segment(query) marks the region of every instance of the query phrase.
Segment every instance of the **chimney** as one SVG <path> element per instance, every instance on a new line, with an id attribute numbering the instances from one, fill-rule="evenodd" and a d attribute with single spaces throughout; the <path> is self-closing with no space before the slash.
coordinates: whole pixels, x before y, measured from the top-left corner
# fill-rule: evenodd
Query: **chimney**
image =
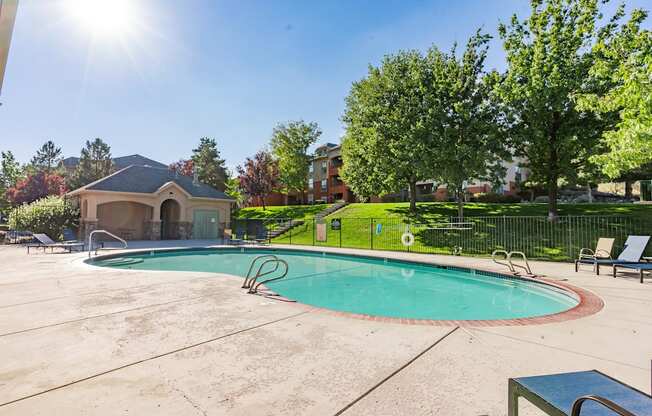
<path id="1" fill-rule="evenodd" d="M 199 186 L 198 174 L 196 169 L 193 169 L 193 186 Z"/>

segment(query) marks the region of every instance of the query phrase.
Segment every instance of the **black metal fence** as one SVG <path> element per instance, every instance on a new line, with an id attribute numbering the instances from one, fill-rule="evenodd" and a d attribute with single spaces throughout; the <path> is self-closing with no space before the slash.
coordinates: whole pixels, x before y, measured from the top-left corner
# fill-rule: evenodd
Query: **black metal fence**
<path id="1" fill-rule="evenodd" d="M 565 216 L 552 223 L 545 217 L 525 216 L 515 217 L 483 216 L 424 221 L 406 221 L 400 218 L 328 218 L 324 220 L 312 219 L 295 220 L 274 218 L 270 219 L 235 219 L 232 224 L 234 236 L 252 239 L 266 235 L 262 239 L 281 244 L 339 247 L 444 254 L 457 254 L 475 256 L 485 256 L 498 249 L 523 251 L 529 258 L 563 261 L 575 259 L 582 247 L 594 248 L 599 237 L 615 237 L 614 256 L 620 252 L 628 235 L 652 235 L 652 219 L 630 216 Z M 646 253 L 652 256 L 652 243 Z M 411 234 L 412 238 L 404 235 Z"/>

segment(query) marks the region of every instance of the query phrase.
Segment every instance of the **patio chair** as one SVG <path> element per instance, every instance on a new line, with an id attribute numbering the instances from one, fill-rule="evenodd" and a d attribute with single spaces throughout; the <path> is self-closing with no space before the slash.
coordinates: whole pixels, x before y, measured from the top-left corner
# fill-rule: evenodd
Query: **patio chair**
<path id="1" fill-rule="evenodd" d="M 644 283 L 644 273 L 648 271 L 648 274 L 652 273 L 652 262 L 639 262 L 641 263 L 629 264 L 613 264 L 613 278 L 617 277 L 618 268 L 626 269 L 638 272 L 639 274 L 640 284 Z"/>
<path id="2" fill-rule="evenodd" d="M 582 260 L 589 260 L 593 261 L 597 259 L 611 259 L 611 254 L 615 238 L 599 238 L 596 246 L 595 250 L 588 248 L 581 248 L 578 259 L 575 260 L 575 272 L 579 272 L 579 266 L 582 262 Z"/>
<path id="3" fill-rule="evenodd" d="M 68 228 L 67 228 L 63 230 L 63 242 L 70 243 L 79 242 L 75 233 L 72 229 Z"/>
<path id="4" fill-rule="evenodd" d="M 650 240 L 650 236 L 629 236 L 626 241 L 623 250 L 620 254 L 617 259 L 583 259 L 577 260 L 581 263 L 594 265 L 597 276 L 600 274 L 600 265 L 607 265 L 612 266 L 616 264 L 633 264 L 640 263 L 644 252 Z"/>
<path id="5" fill-rule="evenodd" d="M 84 246 L 84 242 L 56 242 L 49 237 L 45 234 L 35 233 L 37 234 L 33 234 L 33 238 L 38 242 L 36 243 L 31 243 L 26 245 L 27 249 L 27 254 L 29 254 L 30 248 L 43 248 L 44 252 L 45 252 L 47 248 L 51 248 L 52 253 L 55 248 L 62 248 L 66 250 L 71 254 L 73 249 L 83 250 Z"/>
<path id="6" fill-rule="evenodd" d="M 229 243 L 236 244 L 241 244 L 245 242 L 245 236 L 246 232 L 245 228 L 243 228 L 239 223 L 236 227 L 235 234 L 235 238 L 231 237 L 229 241 Z"/>
<path id="7" fill-rule="evenodd" d="M 523 397 L 547 414 L 553 416 L 579 416 L 583 415 L 602 416 L 652 416 L 652 397 L 632 387 L 596 370 L 508 379 L 508 416 L 518 416 L 518 398 Z"/>
<path id="8" fill-rule="evenodd" d="M 254 237 L 255 242 L 260 243 L 265 243 L 269 240 L 269 236 L 267 226 L 266 228 L 264 224 L 260 224 L 260 225 L 256 230 L 255 239 Z"/>

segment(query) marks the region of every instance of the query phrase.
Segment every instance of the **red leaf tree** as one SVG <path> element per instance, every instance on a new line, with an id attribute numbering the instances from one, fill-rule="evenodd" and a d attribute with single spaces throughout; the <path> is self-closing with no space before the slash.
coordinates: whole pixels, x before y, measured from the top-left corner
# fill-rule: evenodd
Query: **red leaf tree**
<path id="1" fill-rule="evenodd" d="M 254 198 L 259 198 L 265 211 L 266 208 L 265 203 L 265 197 L 279 187 L 279 172 L 277 163 L 268 151 L 260 151 L 251 158 L 247 158 L 243 166 L 237 166 L 239 184 L 243 192 L 250 200 Z"/>
<path id="2" fill-rule="evenodd" d="M 55 173 L 50 173 L 42 171 L 35 174 L 29 175 L 24 179 L 18 181 L 14 187 L 11 187 L 6 190 L 6 199 L 13 205 L 18 205 L 35 201 L 50 195 L 62 195 L 66 193 L 67 189 L 65 184 L 65 180 L 62 176 Z"/>
<path id="3" fill-rule="evenodd" d="M 194 162 L 190 159 L 184 160 L 186 159 L 181 159 L 176 162 L 169 165 L 169 169 L 173 172 L 175 172 L 181 175 L 188 176 L 193 176 Z"/>

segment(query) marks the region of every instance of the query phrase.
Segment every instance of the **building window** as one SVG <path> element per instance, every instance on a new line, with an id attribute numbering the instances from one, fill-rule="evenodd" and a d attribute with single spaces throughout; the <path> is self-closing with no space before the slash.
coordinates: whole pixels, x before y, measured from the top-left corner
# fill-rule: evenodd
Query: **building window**
<path id="1" fill-rule="evenodd" d="M 313 182 L 310 178 L 308 181 L 308 188 L 309 190 L 313 190 L 314 186 Z"/>
<path id="2" fill-rule="evenodd" d="M 309 174 L 313 175 L 312 174 L 314 171 L 314 167 L 312 162 L 310 162 L 309 165 Z"/>
<path id="3" fill-rule="evenodd" d="M 321 189 L 322 191 L 326 191 L 327 189 L 327 180 L 325 179 L 323 180 L 321 180 Z"/>
<path id="4" fill-rule="evenodd" d="M 321 164 L 321 169 L 322 175 L 325 175 L 327 173 L 327 169 L 328 163 L 325 159 Z"/>

